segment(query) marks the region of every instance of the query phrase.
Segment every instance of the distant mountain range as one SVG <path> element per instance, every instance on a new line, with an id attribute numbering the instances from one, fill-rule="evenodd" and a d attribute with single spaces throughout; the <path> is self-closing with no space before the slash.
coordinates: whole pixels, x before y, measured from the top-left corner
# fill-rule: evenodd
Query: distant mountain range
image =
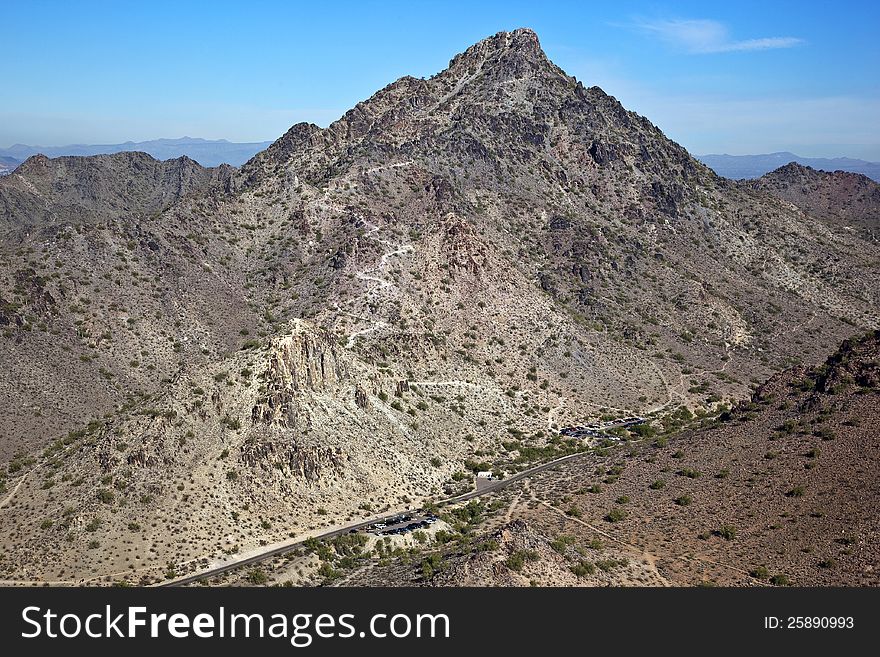
<path id="1" fill-rule="evenodd" d="M 42 154 L 52 158 L 62 156 L 87 156 L 132 151 L 144 152 L 159 160 L 173 159 L 185 155 L 206 167 L 213 167 L 225 163 L 238 167 L 273 142 L 236 143 L 225 140 L 208 140 L 199 138 L 183 137 L 178 139 L 159 139 L 141 142 L 127 142 L 119 144 L 90 145 L 78 144 L 63 146 L 33 146 L 17 144 L 5 149 L 0 148 L 0 169 L 12 168 L 32 155 Z"/>
<path id="2" fill-rule="evenodd" d="M 836 158 L 818 158 L 802 157 L 790 152 L 775 152 L 775 153 L 752 155 L 738 155 L 716 154 L 699 155 L 694 156 L 722 176 L 733 179 L 750 179 L 757 178 L 780 167 L 793 162 L 819 170 L 833 172 L 839 170 L 854 173 L 860 173 L 880 183 L 880 163 L 844 157 Z"/>
<path id="3" fill-rule="evenodd" d="M 0 175 L 7 173 L 14 169 L 21 162 L 17 159 L 5 156 L 0 156 Z"/>
<path id="4" fill-rule="evenodd" d="M 183 137 L 178 139 L 159 139 L 146 141 L 96 145 L 76 144 L 61 146 L 35 146 L 16 144 L 6 149 L 0 148 L 0 175 L 11 172 L 19 164 L 32 155 L 42 154 L 52 158 L 62 156 L 85 156 L 132 151 L 144 152 L 159 160 L 166 160 L 186 156 L 206 167 L 214 167 L 224 163 L 238 167 L 269 146 L 272 141 L 244 143 L 231 142 L 224 139 L 208 140 L 200 138 Z M 802 157 L 789 152 L 777 152 L 768 154 L 748 155 L 708 154 L 694 156 L 722 176 L 733 179 L 754 179 L 792 162 L 830 172 L 839 170 L 865 175 L 880 183 L 880 163 L 845 157 L 835 158 L 816 158 Z"/>

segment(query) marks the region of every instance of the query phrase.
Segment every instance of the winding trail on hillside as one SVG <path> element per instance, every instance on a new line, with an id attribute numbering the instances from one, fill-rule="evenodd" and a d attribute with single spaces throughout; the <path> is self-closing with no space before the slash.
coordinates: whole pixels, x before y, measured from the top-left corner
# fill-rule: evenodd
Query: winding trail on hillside
<path id="1" fill-rule="evenodd" d="M 673 586 L 658 570 L 656 564 L 657 560 L 663 558 L 676 561 L 695 562 L 719 566 L 744 575 L 750 580 L 761 585 L 766 585 L 762 581 L 757 579 L 748 571 L 739 567 L 723 562 L 714 560 L 700 555 L 670 555 L 666 557 L 659 557 L 635 545 L 628 543 L 589 523 L 579 518 L 569 516 L 562 510 L 546 501 L 537 499 L 533 494 L 532 500 L 537 502 L 551 509 L 569 520 L 580 524 L 637 554 L 648 563 L 652 571 L 662 581 L 664 586 Z"/>
<path id="2" fill-rule="evenodd" d="M 34 470 L 32 470 L 27 473 L 23 475 L 17 484 L 12 490 L 8 496 L 0 503 L 0 510 L 4 507 L 11 501 L 22 485 L 27 478 Z"/>
<path id="3" fill-rule="evenodd" d="M 410 166 L 414 164 L 414 160 L 410 159 L 410 160 L 401 162 L 397 162 L 389 164 L 381 165 L 369 168 L 364 171 L 365 174 L 372 174 L 384 170 L 404 167 L 406 166 Z"/>
<path id="4" fill-rule="evenodd" d="M 562 510 L 543 500 L 539 500 L 540 504 L 563 516 L 568 520 L 582 525 L 612 541 L 622 546 L 632 553 L 637 555 L 648 564 L 652 572 L 662 584 L 665 587 L 673 586 L 659 571 L 656 565 L 657 557 L 654 555 L 631 544 L 619 539 L 599 528 L 579 518 L 574 517 L 567 514 Z"/>
<path id="5" fill-rule="evenodd" d="M 363 236 L 376 242 L 388 250 L 382 253 L 377 264 L 369 268 L 355 273 L 355 278 L 368 283 L 366 291 L 360 295 L 349 299 L 344 303 L 353 303 L 360 299 L 365 299 L 375 296 L 379 291 L 394 288 L 395 284 L 378 275 L 388 264 L 390 258 L 399 256 L 414 251 L 414 247 L 409 243 L 394 245 L 390 241 L 382 239 L 377 236 L 380 227 L 360 215 L 356 214 L 357 219 L 369 228 Z M 383 320 L 370 319 L 371 325 L 350 334 L 345 345 L 347 349 L 353 348 L 358 338 L 367 334 L 388 329 L 390 325 Z M 361 320 L 365 319 L 342 309 L 336 304 L 337 310 Z"/>

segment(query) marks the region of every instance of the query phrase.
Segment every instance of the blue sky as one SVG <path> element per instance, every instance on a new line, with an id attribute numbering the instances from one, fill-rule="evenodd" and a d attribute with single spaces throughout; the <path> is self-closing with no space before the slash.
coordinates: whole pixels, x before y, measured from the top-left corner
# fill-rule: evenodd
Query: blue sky
<path id="1" fill-rule="evenodd" d="M 597 85 L 652 121 L 694 153 L 727 152 L 736 154 L 790 150 L 805 156 L 851 156 L 880 161 L 880 3 L 872 1 L 802 2 L 516 2 L 300 2 L 238 1 L 63 2 L 0 0 L 0 147 L 17 142 L 44 145 L 115 142 L 187 135 L 241 141 L 273 140 L 295 122 L 306 120 L 325 126 L 355 104 L 402 75 L 429 76 L 444 68 L 453 55 L 494 32 L 528 26 L 537 31 L 548 57 L 588 86 Z"/>

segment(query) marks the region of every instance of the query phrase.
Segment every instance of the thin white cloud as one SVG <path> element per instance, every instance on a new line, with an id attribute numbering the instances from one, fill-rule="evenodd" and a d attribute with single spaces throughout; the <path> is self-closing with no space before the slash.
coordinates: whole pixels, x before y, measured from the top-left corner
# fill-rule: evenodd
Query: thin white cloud
<path id="1" fill-rule="evenodd" d="M 719 21 L 707 19 L 672 19 L 668 20 L 638 20 L 631 24 L 638 30 L 656 37 L 676 47 L 681 48 L 690 53 L 703 54 L 788 48 L 804 43 L 803 39 L 788 36 L 780 37 L 768 37 L 740 40 L 731 39 L 728 28 Z"/>

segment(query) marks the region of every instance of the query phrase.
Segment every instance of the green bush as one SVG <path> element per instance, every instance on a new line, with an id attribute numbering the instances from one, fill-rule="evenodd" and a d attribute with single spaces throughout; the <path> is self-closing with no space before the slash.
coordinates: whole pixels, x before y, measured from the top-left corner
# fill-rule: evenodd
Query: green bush
<path id="1" fill-rule="evenodd" d="M 256 568 L 249 572 L 247 577 L 248 581 L 255 585 L 265 585 L 268 581 L 268 576 L 262 569 Z"/>
<path id="2" fill-rule="evenodd" d="M 688 477 L 692 479 L 697 478 L 701 476 L 701 472 L 692 468 L 683 468 L 676 473 L 680 476 Z"/>
<path id="3" fill-rule="evenodd" d="M 531 562 L 536 561 L 540 558 L 538 553 L 533 550 L 518 550 L 509 556 L 506 562 L 507 567 L 515 571 L 521 571 L 526 561 Z"/>
<path id="4" fill-rule="evenodd" d="M 104 488 L 98 490 L 97 495 L 97 499 L 101 502 L 107 504 L 111 504 L 115 498 L 115 494 L 111 490 Z"/>
<path id="5" fill-rule="evenodd" d="M 733 540 L 736 536 L 736 530 L 732 527 L 728 525 L 723 525 L 715 534 L 726 540 Z"/>
<path id="6" fill-rule="evenodd" d="M 765 580 L 769 577 L 769 571 L 765 566 L 761 565 L 754 568 L 749 572 L 750 576 L 756 579 Z"/>
<path id="7" fill-rule="evenodd" d="M 618 508 L 613 508 L 604 518 L 605 520 L 612 523 L 621 521 L 627 517 L 627 513 L 624 509 Z"/>
<path id="8" fill-rule="evenodd" d="M 594 575 L 596 568 L 594 564 L 590 562 L 581 560 L 580 562 L 576 564 L 571 566 L 571 570 L 576 576 L 581 577 L 585 577 L 589 575 Z"/>
<path id="9" fill-rule="evenodd" d="M 570 536 L 566 535 L 560 535 L 553 539 L 550 543 L 550 547 L 555 551 L 563 555 L 566 552 L 568 545 L 574 543 L 574 538 Z"/>

